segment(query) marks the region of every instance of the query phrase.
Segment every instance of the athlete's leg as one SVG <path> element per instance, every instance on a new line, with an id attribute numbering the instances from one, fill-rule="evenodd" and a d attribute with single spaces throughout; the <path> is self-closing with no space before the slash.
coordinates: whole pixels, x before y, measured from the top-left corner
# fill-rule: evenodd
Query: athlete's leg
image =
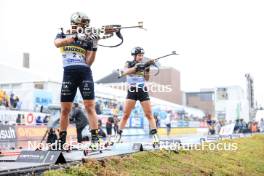
<path id="1" fill-rule="evenodd" d="M 60 131 L 67 131 L 67 129 L 69 122 L 69 114 L 71 110 L 72 106 L 72 102 L 61 102 L 61 110 L 60 125 Z"/>
<path id="2" fill-rule="evenodd" d="M 132 110 L 135 106 L 136 102 L 136 101 L 131 99 L 127 99 L 125 103 L 124 109 L 123 116 L 121 120 L 119 130 L 123 130 L 124 129 L 129 118 Z"/>
<path id="3" fill-rule="evenodd" d="M 71 110 L 72 104 L 71 102 L 61 102 L 61 110 L 60 123 L 60 127 L 59 138 L 58 142 L 59 142 L 57 146 L 57 149 L 61 150 L 63 149 L 63 145 L 66 143 L 67 133 L 67 129 L 69 122 L 69 114 Z"/>
<path id="4" fill-rule="evenodd" d="M 91 147 L 93 150 L 97 150 L 99 148 L 98 143 L 99 145 L 99 138 L 98 127 L 98 123 L 97 116 L 95 108 L 95 100 L 84 100 L 84 105 L 88 115 L 88 119 L 91 133 L 91 143 L 92 141 Z"/>
<path id="5" fill-rule="evenodd" d="M 98 129 L 97 114 L 96 115 L 95 104 L 95 100 L 84 100 L 84 106 L 86 110 L 88 117 L 88 118 L 90 129 Z"/>
<path id="6" fill-rule="evenodd" d="M 128 99 L 126 99 L 123 115 L 122 119 L 121 120 L 119 128 L 118 128 L 116 136 L 114 141 L 116 142 L 120 142 L 123 130 L 125 127 L 130 115 L 132 110 L 135 106 L 136 102 L 136 100 Z"/>
<path id="7" fill-rule="evenodd" d="M 145 115 L 149 122 L 150 126 L 150 134 L 152 135 L 153 141 L 153 146 L 155 147 L 159 145 L 159 138 L 157 134 L 157 128 L 155 119 L 153 115 L 152 114 L 151 105 L 150 100 L 144 100 L 146 101 L 141 101 L 141 104 L 144 111 Z"/>
<path id="8" fill-rule="evenodd" d="M 91 141 L 92 143 L 91 148 L 96 149 L 94 150 L 98 149 L 99 138 L 98 131 L 98 121 L 96 112 L 95 107 L 95 101 L 94 84 L 92 76 L 92 73 L 90 68 L 81 71 L 82 76 L 82 80 L 79 85 L 80 92 L 84 101 L 84 106 L 88 115 L 88 119 L 91 133 Z"/>
<path id="9" fill-rule="evenodd" d="M 67 129 L 69 122 L 69 114 L 71 110 L 73 100 L 76 94 L 77 88 L 77 84 L 76 86 L 74 74 L 70 71 L 68 71 L 64 70 L 63 81 L 61 89 L 61 107 L 60 126 L 59 138 L 58 143 L 59 141 L 58 149 L 62 149 L 63 146 L 66 141 L 67 133 Z"/>
<path id="10" fill-rule="evenodd" d="M 146 117 L 148 119 L 150 126 L 151 129 L 157 129 L 156 122 L 154 117 L 152 113 L 150 100 L 145 100 L 147 101 L 142 101 L 141 104 L 142 107 Z"/>

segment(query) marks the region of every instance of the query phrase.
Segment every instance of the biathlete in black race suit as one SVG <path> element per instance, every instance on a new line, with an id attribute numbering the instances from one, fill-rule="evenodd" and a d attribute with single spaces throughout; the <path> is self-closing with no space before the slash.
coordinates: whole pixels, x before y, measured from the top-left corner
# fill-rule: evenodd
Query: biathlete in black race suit
<path id="1" fill-rule="evenodd" d="M 119 129 L 116 136 L 115 142 L 120 142 L 123 130 L 124 129 L 129 118 L 132 110 L 135 106 L 135 105 L 138 99 L 139 100 L 144 111 L 145 115 L 149 122 L 150 126 L 150 134 L 152 135 L 153 139 L 153 145 L 159 145 L 159 138 L 157 134 L 157 128 L 155 120 L 152 113 L 151 104 L 147 88 L 145 82 L 149 80 L 149 76 L 150 69 L 144 67 L 144 63 L 142 62 L 144 57 L 144 49 L 140 47 L 136 47 L 132 49 L 131 54 L 133 57 L 133 61 L 127 61 L 125 66 L 124 73 L 126 76 L 127 74 L 128 93 L 126 99 L 124 109 L 123 116 L 120 123 Z M 148 61 L 151 62 L 155 62 L 152 60 Z"/>
<path id="2" fill-rule="evenodd" d="M 61 107 L 60 128 L 59 139 L 58 143 L 59 149 L 63 149 L 63 145 L 66 143 L 67 129 L 69 121 L 69 114 L 71 110 L 73 101 L 76 93 L 78 87 L 83 99 L 84 105 L 88 115 L 88 119 L 91 131 L 91 148 L 95 150 L 98 149 L 99 145 L 98 131 L 97 116 L 95 109 L 95 104 L 94 83 L 92 74 L 91 67 L 95 59 L 97 50 L 97 45 L 99 38 L 98 34 L 94 33 L 89 36 L 89 38 L 82 32 L 75 31 L 71 30 L 71 34 L 77 34 L 75 35 L 68 35 L 68 31 L 65 35 L 63 32 L 57 34 L 56 38 L 54 42 L 55 46 L 60 49 L 62 56 L 64 70 L 63 75 L 63 80 L 61 90 Z M 89 26 L 90 20 L 86 14 L 79 12 L 77 12 L 71 15 L 71 27 L 80 27 L 84 29 Z"/>

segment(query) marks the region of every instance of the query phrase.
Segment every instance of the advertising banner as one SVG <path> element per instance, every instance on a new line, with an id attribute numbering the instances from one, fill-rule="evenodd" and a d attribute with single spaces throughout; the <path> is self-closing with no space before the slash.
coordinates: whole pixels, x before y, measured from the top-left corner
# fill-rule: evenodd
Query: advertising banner
<path id="1" fill-rule="evenodd" d="M 15 142 L 17 139 L 16 133 L 15 126 L 9 125 L 0 125 L 0 142 Z"/>
<path id="2" fill-rule="evenodd" d="M 12 124 L 16 124 L 31 125 L 42 124 L 44 120 L 50 114 L 42 113 L 33 112 L 25 111 L 17 111 L 5 110 L 1 110 L 0 113 L 0 121 L 3 123 Z"/>

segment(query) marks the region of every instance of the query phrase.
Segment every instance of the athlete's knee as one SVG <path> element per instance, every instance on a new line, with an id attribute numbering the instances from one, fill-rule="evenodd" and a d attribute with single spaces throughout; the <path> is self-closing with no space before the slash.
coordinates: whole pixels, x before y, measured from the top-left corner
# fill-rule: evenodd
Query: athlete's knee
<path id="1" fill-rule="evenodd" d="M 150 120 L 151 119 L 153 118 L 152 112 L 150 111 L 149 111 L 145 112 L 145 114 L 146 118 Z"/>
<path id="2" fill-rule="evenodd" d="M 124 120 L 128 120 L 130 115 L 129 113 L 124 112 L 123 117 Z"/>
<path id="3" fill-rule="evenodd" d="M 85 108 L 88 114 L 90 114 L 95 113 L 95 107 L 93 105 L 89 104 L 85 104 Z"/>
<path id="4" fill-rule="evenodd" d="M 64 117 L 68 117 L 69 114 L 71 110 L 71 108 L 67 107 L 63 107 L 61 113 L 62 116 Z"/>

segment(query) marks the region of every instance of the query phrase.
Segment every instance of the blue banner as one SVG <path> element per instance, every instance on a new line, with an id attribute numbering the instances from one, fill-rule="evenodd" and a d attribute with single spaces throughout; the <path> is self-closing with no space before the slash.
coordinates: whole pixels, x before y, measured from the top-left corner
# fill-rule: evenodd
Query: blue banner
<path id="1" fill-rule="evenodd" d="M 35 91 L 34 94 L 34 104 L 45 106 L 50 105 L 48 104 L 52 104 L 52 93 L 50 92 L 39 90 L 40 91 Z"/>

